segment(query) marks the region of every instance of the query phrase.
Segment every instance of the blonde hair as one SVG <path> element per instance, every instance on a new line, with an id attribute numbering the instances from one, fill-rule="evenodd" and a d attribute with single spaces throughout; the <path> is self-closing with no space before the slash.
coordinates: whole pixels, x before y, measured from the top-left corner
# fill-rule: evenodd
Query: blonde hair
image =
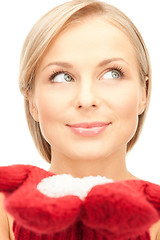
<path id="1" fill-rule="evenodd" d="M 147 49 L 143 40 L 139 32 L 135 26 L 129 18 L 123 13 L 118 9 L 104 2 L 93 0 L 73 0 L 63 4 L 53 9 L 44 15 L 33 27 L 29 33 L 24 43 L 21 56 L 20 63 L 19 85 L 21 93 L 24 95 L 24 99 L 26 116 L 29 128 L 34 141 L 37 148 L 40 153 L 46 161 L 51 162 L 51 147 L 42 135 L 39 123 L 34 120 L 30 112 L 29 107 L 29 94 L 33 92 L 34 80 L 36 74 L 36 70 L 41 59 L 44 53 L 52 40 L 61 32 L 73 23 L 82 19 L 88 16 L 93 15 L 103 17 L 107 18 L 105 19 L 110 22 L 122 30 L 128 37 L 132 43 L 135 50 L 136 55 L 139 68 L 140 77 L 142 84 L 146 84 L 144 83 L 147 76 L 149 80 L 146 85 L 147 97 L 147 105 L 145 111 L 139 116 L 139 120 L 137 129 L 135 134 L 132 139 L 128 142 L 127 147 L 127 152 L 133 147 L 137 140 L 139 136 L 142 129 L 145 118 L 148 108 L 150 99 L 151 85 L 151 70 L 150 61 Z"/>

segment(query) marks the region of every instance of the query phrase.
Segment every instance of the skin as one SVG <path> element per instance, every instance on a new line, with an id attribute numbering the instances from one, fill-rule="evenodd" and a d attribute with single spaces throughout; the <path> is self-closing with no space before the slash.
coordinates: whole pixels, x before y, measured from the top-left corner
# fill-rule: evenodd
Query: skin
<path id="1" fill-rule="evenodd" d="M 127 144 L 134 134 L 136 130 L 138 122 L 138 115 L 144 111 L 146 103 L 146 94 L 145 87 L 141 84 L 138 69 L 136 56 L 133 46 L 127 36 L 119 29 L 102 18 L 98 17 L 93 17 L 79 23 L 73 24 L 61 33 L 58 36 L 50 45 L 40 63 L 36 75 L 33 95 L 29 100 L 31 113 L 34 119 L 39 122 L 43 136 L 51 144 L 52 158 L 50 170 L 58 174 L 65 173 L 69 173 L 77 177 L 81 177 L 91 175 L 101 175 L 115 180 L 136 178 L 127 171 L 125 161 Z M 92 137 L 86 137 L 75 135 L 66 124 L 72 124 L 86 122 L 98 122 L 111 122 L 110 124 L 102 133 Z M 64 74 L 59 75 L 51 81 L 49 78 L 53 72 L 62 70 L 68 73 L 67 77 L 71 78 L 70 82 L 65 81 Z M 113 69 L 117 67 L 124 72 L 123 77 Z M 64 62 L 73 66 L 66 65 L 62 66 L 52 63 Z M 112 78 L 112 73 L 116 74 L 117 78 Z M 109 61 L 104 64 L 101 63 L 105 60 Z"/>

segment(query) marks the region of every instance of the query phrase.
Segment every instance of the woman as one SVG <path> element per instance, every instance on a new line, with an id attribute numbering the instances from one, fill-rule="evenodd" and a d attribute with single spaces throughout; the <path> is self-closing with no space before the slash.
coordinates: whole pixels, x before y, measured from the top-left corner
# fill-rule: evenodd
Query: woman
<path id="1" fill-rule="evenodd" d="M 149 104 L 151 85 L 151 68 L 148 53 L 142 37 L 134 25 L 124 14 L 114 7 L 102 2 L 90 0 L 83 1 L 75 0 L 57 7 L 49 12 L 36 23 L 27 37 L 22 52 L 20 70 L 20 89 L 25 99 L 25 107 L 28 124 L 34 141 L 37 148 L 46 161 L 50 162 L 50 171 L 59 174 L 67 173 L 79 178 L 99 175 L 116 180 L 138 179 L 126 169 L 125 159 L 127 152 L 132 149 L 140 134 Z M 2 208 L 0 232 L 4 239 L 14 239 L 12 228 L 12 219 Z M 155 240 L 160 238 L 160 225 L 158 221 L 150 230 L 150 239 Z"/>

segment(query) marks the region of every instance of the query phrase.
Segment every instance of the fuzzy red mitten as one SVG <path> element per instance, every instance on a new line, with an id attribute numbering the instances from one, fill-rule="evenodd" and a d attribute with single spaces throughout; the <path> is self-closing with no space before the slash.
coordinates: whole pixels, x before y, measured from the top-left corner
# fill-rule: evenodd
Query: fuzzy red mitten
<path id="1" fill-rule="evenodd" d="M 95 235 L 93 239 L 123 240 L 143 235 L 150 227 L 154 223 L 160 219 L 160 186 L 146 181 L 139 180 L 111 181 L 103 177 L 90 177 L 82 179 L 74 178 L 69 175 L 55 175 L 47 171 L 41 169 L 37 167 L 20 165 L 13 165 L 15 166 L 3 167 L 0 168 L 0 191 L 4 192 L 5 196 L 5 205 L 6 209 L 13 217 L 18 225 L 28 230 L 38 234 L 51 234 L 57 236 L 63 235 L 71 229 L 74 233 L 78 227 L 78 232 L 83 232 L 83 239 L 87 239 L 87 236 Z M 67 180 L 69 184 L 65 188 Z M 54 239 L 63 239 L 54 237 Z"/>

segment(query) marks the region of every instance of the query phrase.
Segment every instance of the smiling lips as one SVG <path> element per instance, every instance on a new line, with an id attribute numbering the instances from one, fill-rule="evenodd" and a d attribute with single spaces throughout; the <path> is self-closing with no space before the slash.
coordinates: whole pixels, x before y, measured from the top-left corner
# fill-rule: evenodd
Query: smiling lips
<path id="1" fill-rule="evenodd" d="M 108 126 L 112 123 L 111 122 L 107 123 L 103 122 L 93 122 L 91 123 L 83 123 L 73 124 L 71 125 L 67 124 L 66 126 L 70 127 L 71 130 L 78 135 L 83 136 L 89 137 L 90 136 L 94 136 L 99 134 L 105 130 L 107 126 Z"/>

